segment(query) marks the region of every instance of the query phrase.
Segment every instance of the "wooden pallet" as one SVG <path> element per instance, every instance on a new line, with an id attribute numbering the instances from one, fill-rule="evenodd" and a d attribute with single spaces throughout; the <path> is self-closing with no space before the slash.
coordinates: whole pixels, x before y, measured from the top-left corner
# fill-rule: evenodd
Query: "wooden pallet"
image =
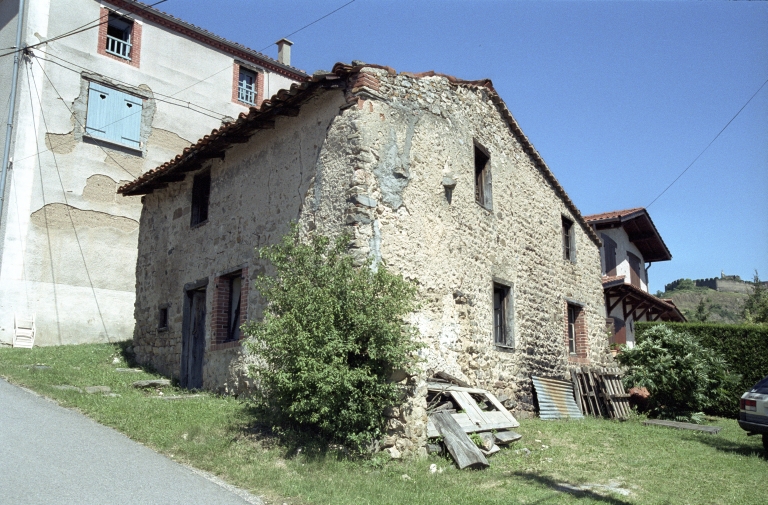
<path id="1" fill-rule="evenodd" d="M 618 419 L 627 419 L 630 413 L 629 397 L 624 388 L 621 378 L 621 372 L 619 368 L 591 369 L 584 367 L 571 371 L 571 375 L 576 401 L 584 415 L 590 415 L 598 417 L 606 417 Z"/>

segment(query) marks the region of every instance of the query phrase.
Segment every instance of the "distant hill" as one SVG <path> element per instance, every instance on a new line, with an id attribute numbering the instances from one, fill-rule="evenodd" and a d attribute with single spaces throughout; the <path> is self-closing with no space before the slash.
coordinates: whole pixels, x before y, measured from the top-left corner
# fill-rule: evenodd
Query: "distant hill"
<path id="1" fill-rule="evenodd" d="M 656 296 L 663 298 L 671 298 L 688 320 L 693 321 L 698 306 L 703 298 L 709 314 L 706 322 L 713 322 L 737 324 L 742 323 L 741 311 L 748 294 L 744 293 L 717 291 L 706 287 L 692 286 L 683 284 L 674 289 L 656 293 Z"/>

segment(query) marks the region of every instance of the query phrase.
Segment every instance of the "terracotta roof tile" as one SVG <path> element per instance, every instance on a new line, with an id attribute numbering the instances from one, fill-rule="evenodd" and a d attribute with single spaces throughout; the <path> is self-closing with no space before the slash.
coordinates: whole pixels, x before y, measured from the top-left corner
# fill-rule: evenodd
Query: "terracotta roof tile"
<path id="1" fill-rule="evenodd" d="M 598 221 L 606 219 L 611 219 L 625 217 L 640 211 L 645 211 L 645 208 L 640 207 L 622 210 L 618 210 L 596 214 L 584 216 L 584 218 L 587 222 Z"/>
<path id="2" fill-rule="evenodd" d="M 603 285 L 612 283 L 618 281 L 624 282 L 626 276 L 621 275 L 623 276 L 603 276 L 602 279 L 602 283 Z"/>

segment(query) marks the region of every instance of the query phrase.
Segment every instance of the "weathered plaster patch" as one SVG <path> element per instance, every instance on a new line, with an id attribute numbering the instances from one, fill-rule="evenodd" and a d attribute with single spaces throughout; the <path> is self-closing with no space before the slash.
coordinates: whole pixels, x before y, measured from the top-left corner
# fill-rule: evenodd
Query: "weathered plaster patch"
<path id="1" fill-rule="evenodd" d="M 403 192 L 410 180 L 410 153 L 412 141 L 416 125 L 422 116 L 416 113 L 408 114 L 403 113 L 404 118 L 407 122 L 407 128 L 402 149 L 398 146 L 397 134 L 394 128 L 390 128 L 388 142 L 383 146 L 379 163 L 374 172 L 378 181 L 382 197 L 382 201 L 396 210 L 403 204 L 402 197 Z"/>
<path id="2" fill-rule="evenodd" d="M 111 227 L 127 233 L 135 231 L 140 224 L 133 219 L 90 210 L 83 210 L 60 203 L 47 204 L 30 215 L 30 222 L 37 226 L 52 229 L 71 229 L 73 225 L 78 229 L 83 228 L 90 228 Z"/>
<path id="3" fill-rule="evenodd" d="M 137 177 L 144 172 L 144 159 L 140 157 L 126 154 L 111 149 L 107 149 L 107 154 L 105 157 L 104 162 L 108 165 L 123 170 L 134 177 Z"/>
<path id="4" fill-rule="evenodd" d="M 99 174 L 95 174 L 88 178 L 85 186 L 83 190 L 83 198 L 88 201 L 99 203 L 114 203 L 116 200 L 116 194 L 117 182 L 107 176 Z"/>
<path id="5" fill-rule="evenodd" d="M 74 150 L 78 142 L 75 138 L 74 131 L 64 134 L 47 133 L 45 138 L 46 148 L 56 154 L 69 154 Z"/>
<path id="6" fill-rule="evenodd" d="M 183 138 L 174 132 L 158 128 L 152 128 L 148 140 L 149 147 L 158 147 L 170 150 L 176 152 L 180 152 L 185 148 L 190 146 L 192 142 Z"/>
<path id="7" fill-rule="evenodd" d="M 95 174 L 87 179 L 82 195 L 85 200 L 94 203 L 111 203 L 126 204 L 137 203 L 141 197 L 126 197 L 117 194 L 117 188 L 129 182 L 128 180 L 124 180 L 116 181 L 105 175 L 99 174 Z"/>

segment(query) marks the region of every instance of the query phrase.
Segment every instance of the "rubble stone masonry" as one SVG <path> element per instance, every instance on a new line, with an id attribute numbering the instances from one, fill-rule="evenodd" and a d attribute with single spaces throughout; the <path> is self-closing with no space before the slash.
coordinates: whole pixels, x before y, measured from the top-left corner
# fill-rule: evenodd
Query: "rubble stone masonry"
<path id="1" fill-rule="evenodd" d="M 212 184 L 208 222 L 190 228 L 192 176 L 145 196 L 140 228 L 137 280 L 135 348 L 138 359 L 171 376 L 180 375 L 184 285 L 208 278 L 207 311 L 211 315 L 215 279 L 237 268 L 248 268 L 248 319 L 261 317 L 263 302 L 252 287 L 252 278 L 270 267 L 255 258 L 254 248 L 277 242 L 295 220 L 305 233 L 352 234 L 350 249 L 360 262 L 369 257 L 417 284 L 422 307 L 410 317 L 423 344 L 418 375 L 398 377 L 408 395 L 403 406 L 388 411 L 388 435 L 381 444 L 394 455 L 424 454 L 427 420 L 425 379 L 440 370 L 495 393 L 519 417 L 529 416 L 534 408 L 531 375 L 565 377 L 569 367 L 608 361 L 599 249 L 583 221 L 571 209 L 510 125 L 485 86 L 452 82 L 441 76 L 419 77 L 366 67 L 350 79 L 345 90 L 319 92 L 296 117 L 278 118 L 275 129 L 257 132 L 248 143 L 232 146 L 223 160 L 209 161 Z M 249 359 L 239 345 L 218 350 L 209 317 L 203 376 L 204 388 L 237 394 L 252 386 L 243 373 Z M 508 287 L 511 298 L 507 346 L 494 344 L 494 283 Z M 491 205 L 482 206 L 475 201 L 475 145 L 490 155 Z M 568 356 L 567 303 L 579 304 L 577 356 Z M 563 259 L 562 217 L 574 222 L 575 261 Z M 169 303 L 169 331 L 157 331 L 157 311 Z"/>

